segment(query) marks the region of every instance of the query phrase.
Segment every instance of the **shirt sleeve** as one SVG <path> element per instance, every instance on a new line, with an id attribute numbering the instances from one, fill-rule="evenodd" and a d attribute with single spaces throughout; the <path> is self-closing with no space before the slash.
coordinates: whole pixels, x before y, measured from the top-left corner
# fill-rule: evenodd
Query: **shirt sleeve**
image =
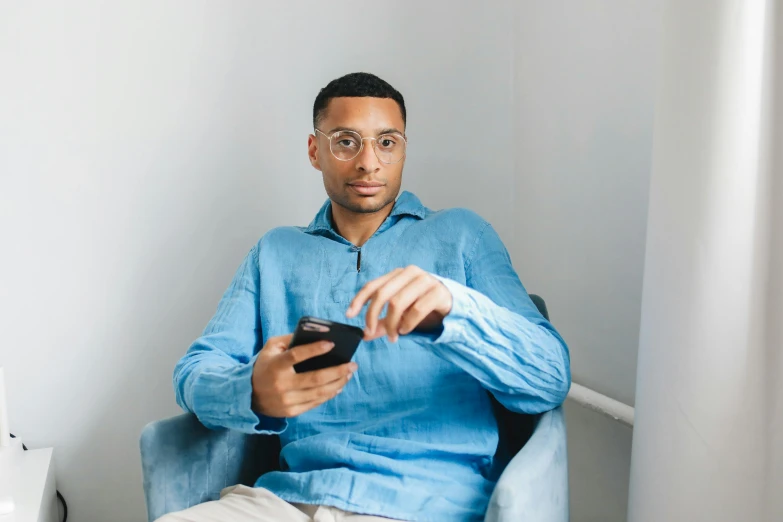
<path id="1" fill-rule="evenodd" d="M 192 345 L 175 367 L 173 379 L 177 402 L 184 410 L 195 414 L 204 425 L 210 428 L 228 428 L 252 434 L 280 434 L 287 426 L 285 419 L 269 417 L 255 413 L 251 408 L 253 367 L 260 349 L 261 339 L 259 305 L 259 281 L 258 244 L 246 257 L 220 301 L 216 312 L 202 334 Z"/>
<path id="2" fill-rule="evenodd" d="M 566 344 L 558 332 L 541 314 L 532 301 L 513 268 L 507 250 L 491 225 L 485 223 L 467 260 L 466 269 L 466 285 L 438 276 L 453 296 L 452 310 L 444 320 L 442 330 L 429 336 L 430 346 L 438 355 L 452 362 L 477 379 L 507 408 L 513 411 L 533 414 L 550 410 L 560 405 L 565 400 L 571 384 L 569 352 Z"/>

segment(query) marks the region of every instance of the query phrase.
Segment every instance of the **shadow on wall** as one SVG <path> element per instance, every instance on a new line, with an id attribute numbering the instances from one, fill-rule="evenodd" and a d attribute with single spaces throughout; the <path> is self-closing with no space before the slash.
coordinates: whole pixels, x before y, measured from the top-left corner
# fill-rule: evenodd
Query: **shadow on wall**
<path id="1" fill-rule="evenodd" d="M 618 455 L 630 455 L 633 429 L 567 400 L 565 407 L 566 418 L 568 426 L 569 481 L 571 510 L 571 521 L 576 522 L 619 521 L 626 520 L 627 514 L 630 468 L 628 459 L 618 457 Z"/>

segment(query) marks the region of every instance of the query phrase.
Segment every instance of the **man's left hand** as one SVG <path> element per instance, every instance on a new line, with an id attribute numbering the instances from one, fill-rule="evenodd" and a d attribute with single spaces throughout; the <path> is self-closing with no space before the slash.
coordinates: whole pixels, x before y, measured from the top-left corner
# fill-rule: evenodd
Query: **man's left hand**
<path id="1" fill-rule="evenodd" d="M 366 303 L 370 303 L 366 312 L 365 340 L 372 340 L 387 335 L 392 342 L 396 342 L 400 335 L 406 335 L 415 329 L 428 330 L 440 327 L 444 319 L 451 311 L 453 300 L 450 292 L 445 285 L 436 278 L 419 267 L 411 265 L 405 268 L 399 268 L 366 284 L 357 294 L 351 303 L 346 313 L 349 318 L 355 317 Z M 379 318 L 382 309 L 388 303 L 385 318 Z"/>

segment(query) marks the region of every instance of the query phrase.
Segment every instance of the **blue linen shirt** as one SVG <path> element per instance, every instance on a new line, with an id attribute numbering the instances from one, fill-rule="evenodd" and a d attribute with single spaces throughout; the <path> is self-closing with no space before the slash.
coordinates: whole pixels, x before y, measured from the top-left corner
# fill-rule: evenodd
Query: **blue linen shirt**
<path id="1" fill-rule="evenodd" d="M 538 312 L 514 270 L 505 247 L 491 225 L 468 209 L 433 211 L 423 206 L 417 197 L 405 191 L 398 198 L 389 217 L 361 248 L 338 235 L 331 223 L 331 204 L 328 200 L 308 227 L 280 227 L 267 232 L 246 256 L 207 327 L 176 366 L 173 380 L 179 405 L 209 427 L 223 427 L 248 433 L 279 434 L 281 441 L 280 471 L 265 473 L 256 483 L 290 502 L 335 506 L 348 511 L 414 521 L 482 520 L 496 480 L 491 468 L 498 444 L 498 427 L 487 391 L 514 412 L 541 413 L 562 404 L 571 385 L 568 347 L 550 323 Z M 364 312 L 350 320 L 344 316 L 349 304 L 362 285 L 396 268 L 416 265 L 438 277 L 453 294 L 453 307 L 438 333 L 412 333 L 393 343 L 386 338 L 361 343 L 353 359 L 359 368 L 340 395 L 295 418 L 281 419 L 259 415 L 251 409 L 251 375 L 257 354 L 268 338 L 291 333 L 303 314 L 363 326 Z"/>

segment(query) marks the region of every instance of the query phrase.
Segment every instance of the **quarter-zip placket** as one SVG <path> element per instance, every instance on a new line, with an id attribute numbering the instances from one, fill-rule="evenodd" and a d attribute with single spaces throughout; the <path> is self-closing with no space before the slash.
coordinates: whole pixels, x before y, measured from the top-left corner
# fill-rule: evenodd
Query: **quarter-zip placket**
<path id="1" fill-rule="evenodd" d="M 356 266 L 357 272 L 361 272 L 361 247 L 353 246 L 351 248 L 352 251 L 357 252 L 357 261 Z"/>

